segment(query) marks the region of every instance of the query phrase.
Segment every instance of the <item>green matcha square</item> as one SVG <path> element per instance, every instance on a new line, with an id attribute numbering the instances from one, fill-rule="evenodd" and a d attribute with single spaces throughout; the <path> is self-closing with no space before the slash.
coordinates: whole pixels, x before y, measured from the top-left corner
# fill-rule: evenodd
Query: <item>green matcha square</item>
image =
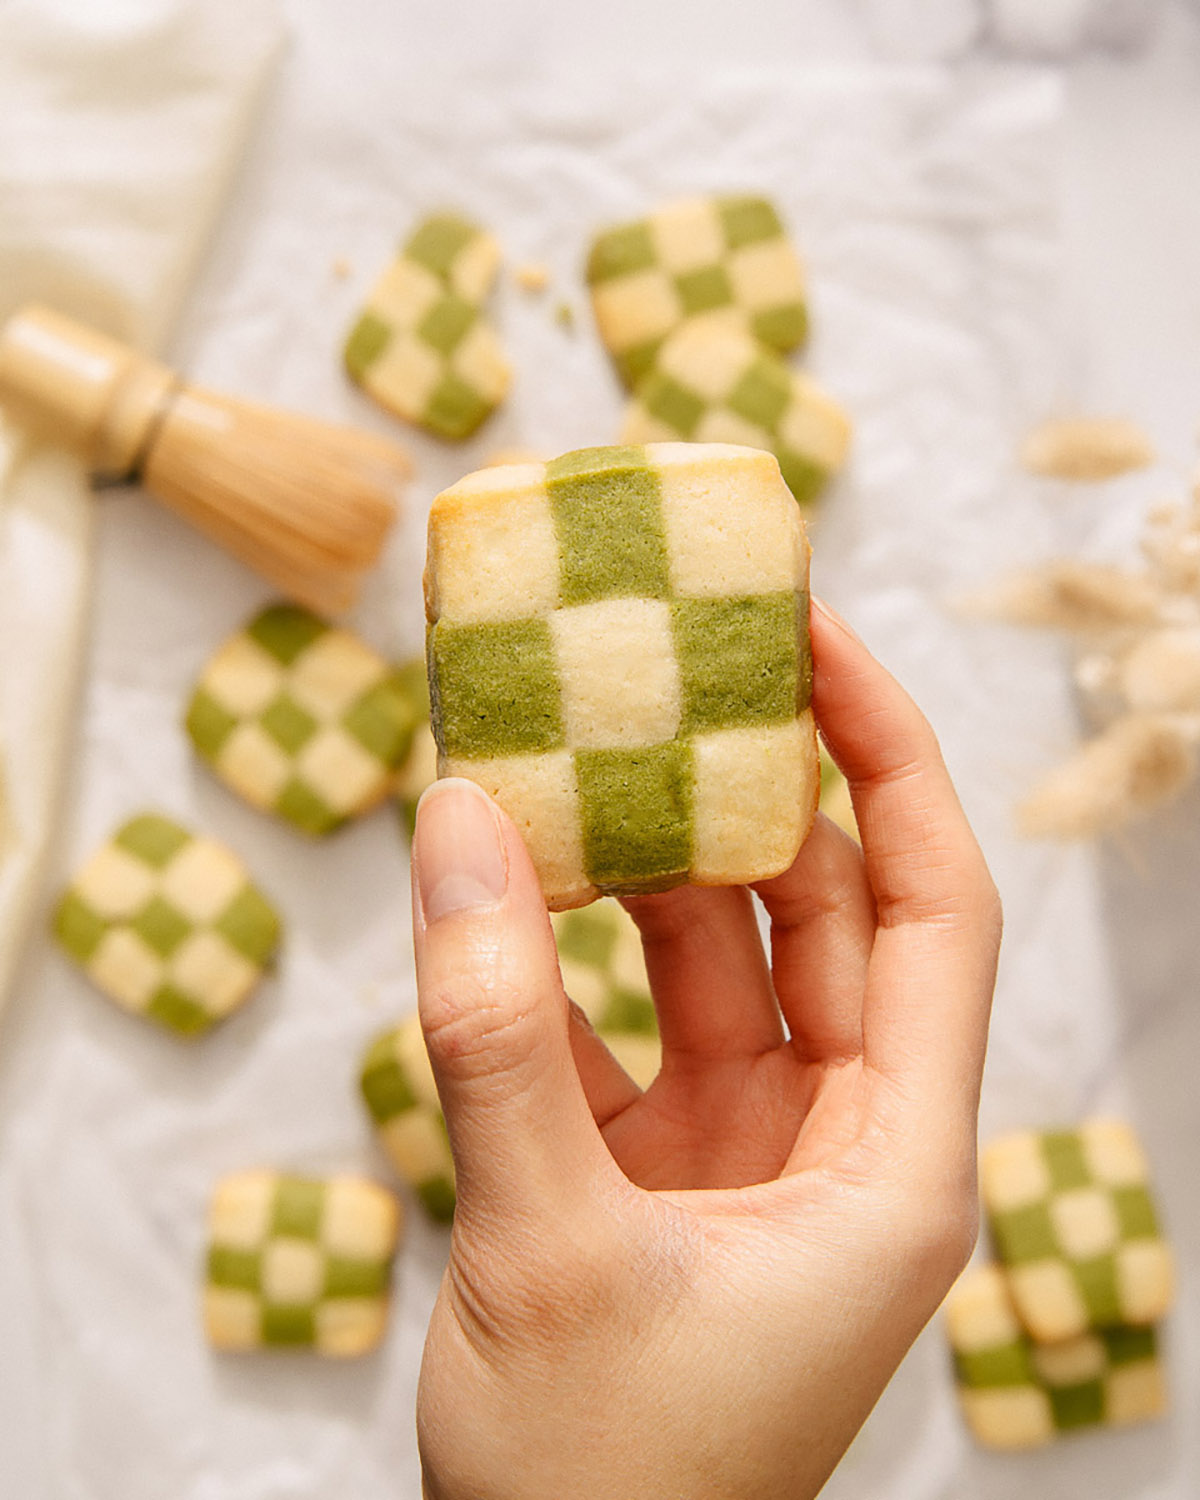
<path id="1" fill-rule="evenodd" d="M 565 743 L 561 698 L 550 628 L 545 619 L 466 625 L 435 624 L 430 631 L 431 682 L 434 689 L 433 709 L 445 752 L 449 757 L 482 758 L 548 751 Z"/>
<path id="2" fill-rule="evenodd" d="M 477 309 L 463 298 L 449 294 L 434 305 L 417 327 L 417 337 L 444 356 L 449 357 L 478 320 L 479 314 Z"/>
<path id="3" fill-rule="evenodd" d="M 162 985 L 156 991 L 146 1007 L 145 1015 L 185 1038 L 199 1036 L 213 1025 L 213 1016 L 191 997 L 173 985 Z"/>
<path id="4" fill-rule="evenodd" d="M 659 476 L 641 447 L 615 447 L 572 452 L 546 466 L 546 482 L 560 548 L 561 597 L 564 605 L 581 604 L 611 597 L 665 598 L 670 590 L 666 540 L 662 517 Z"/>
<path id="5" fill-rule="evenodd" d="M 782 724 L 795 717 L 799 695 L 800 665 L 796 624 L 796 596 L 792 592 L 739 598 L 692 599 L 676 600 L 672 606 L 673 626 L 683 699 L 683 731 L 688 733 L 761 724 Z"/>
<path id="6" fill-rule="evenodd" d="M 294 756 L 311 738 L 318 729 L 318 721 L 286 693 L 281 693 L 260 716 L 259 722 L 268 735 L 290 756 Z"/>
<path id="7" fill-rule="evenodd" d="M 1069 1260 L 1067 1264 L 1087 1310 L 1091 1326 L 1099 1328 L 1123 1322 L 1123 1313 L 1115 1257 L 1110 1253 L 1081 1260 Z"/>
<path id="8" fill-rule="evenodd" d="M 343 357 L 347 372 L 354 380 L 359 381 L 384 352 L 392 336 L 392 331 L 389 325 L 373 313 L 364 312 L 355 323 L 344 347 Z"/>
<path id="9" fill-rule="evenodd" d="M 591 285 L 653 268 L 658 262 L 650 227 L 644 220 L 607 231 L 594 244 L 587 264 L 586 279 Z"/>
<path id="10" fill-rule="evenodd" d="M 1026 1206 L 995 1214 L 991 1220 L 1001 1262 L 1012 1265 L 1058 1256 L 1057 1242 L 1047 1202 L 1037 1202 Z"/>
<path id="11" fill-rule="evenodd" d="M 319 1180 L 285 1175 L 279 1179 L 272 1206 L 270 1233 L 274 1236 L 317 1240 L 319 1236 L 325 1198 L 325 1183 Z"/>
<path id="12" fill-rule="evenodd" d="M 328 625 L 309 611 L 297 605 L 282 603 L 267 608 L 246 626 L 246 633 L 284 666 L 289 666 L 312 644 L 329 629 Z"/>
<path id="13" fill-rule="evenodd" d="M 228 738 L 239 722 L 238 718 L 227 711 L 203 688 L 198 688 L 194 694 L 188 709 L 185 721 L 185 727 L 199 754 L 210 760 L 215 759 Z"/>
<path id="14" fill-rule="evenodd" d="M 586 874 L 594 883 L 614 893 L 635 892 L 678 881 L 687 874 L 692 855 L 692 760 L 690 747 L 680 740 L 640 749 L 576 750 L 574 759 L 579 790 Z"/>
<path id="15" fill-rule="evenodd" d="M 646 409 L 652 416 L 665 423 L 684 440 L 690 440 L 707 411 L 706 401 L 686 386 L 663 372 L 657 372 L 648 378 L 638 394 Z"/>
<path id="16" fill-rule="evenodd" d="M 152 949 L 163 958 L 169 957 L 179 945 L 194 929 L 194 924 L 177 911 L 171 903 L 156 894 L 141 910 L 129 924 L 134 932 Z"/>
<path id="17" fill-rule="evenodd" d="M 225 1245 L 214 1244 L 208 1248 L 206 1273 L 208 1281 L 217 1286 L 259 1292 L 261 1285 L 261 1250 L 244 1250 Z"/>
<path id="18" fill-rule="evenodd" d="M 461 440 L 470 436 L 482 423 L 494 408 L 493 403 L 480 396 L 476 390 L 452 371 L 447 370 L 435 388 L 425 412 L 423 422 L 435 435 L 452 440 Z"/>
<path id="19" fill-rule="evenodd" d="M 475 225 L 453 213 L 439 213 L 428 217 L 420 224 L 403 247 L 404 256 L 422 265 L 444 281 L 449 281 L 455 259 L 481 232 Z"/>
<path id="20" fill-rule="evenodd" d="M 317 836 L 329 833 L 345 821 L 344 817 L 335 811 L 317 792 L 304 781 L 293 776 L 287 782 L 274 804 L 273 810 L 303 832 Z"/>
<path id="21" fill-rule="evenodd" d="M 745 245 L 783 236 L 783 227 L 773 206 L 764 198 L 746 195 L 719 197 L 717 207 L 727 247 L 733 251 Z"/>
<path id="22" fill-rule="evenodd" d="M 114 844 L 139 858 L 146 864 L 156 869 L 161 869 L 190 841 L 191 835 L 171 820 L 156 814 L 145 814 L 130 820 L 113 837 Z"/>
<path id="23" fill-rule="evenodd" d="M 65 893 L 56 910 L 53 921 L 53 932 L 63 949 L 80 964 L 85 964 L 90 960 L 109 928 L 109 922 L 97 913 L 74 892 L 69 890 Z"/>
<path id="24" fill-rule="evenodd" d="M 771 308 L 759 310 L 750 315 L 750 328 L 755 337 L 761 342 L 773 348 L 785 351 L 795 348 L 806 339 L 808 331 L 808 317 L 805 305 L 798 303 L 788 303 Z"/>
<path id="25" fill-rule="evenodd" d="M 731 305 L 734 301 L 734 293 L 727 271 L 719 264 L 675 276 L 675 284 L 684 316 L 692 316 Z"/>
<path id="26" fill-rule="evenodd" d="M 261 1312 L 261 1335 L 263 1344 L 269 1347 L 304 1347 L 313 1345 L 316 1340 L 315 1308 L 312 1304 L 290 1305 L 264 1303 Z"/>
<path id="27" fill-rule="evenodd" d="M 248 885 L 239 892 L 213 924 L 214 930 L 221 934 L 232 947 L 250 961 L 262 967 L 269 964 L 278 946 L 281 928 L 278 915 L 258 890 Z"/>
<path id="28" fill-rule="evenodd" d="M 755 360 L 728 394 L 727 403 L 731 410 L 749 422 L 773 432 L 792 399 L 791 381 L 787 368 L 773 358 Z"/>

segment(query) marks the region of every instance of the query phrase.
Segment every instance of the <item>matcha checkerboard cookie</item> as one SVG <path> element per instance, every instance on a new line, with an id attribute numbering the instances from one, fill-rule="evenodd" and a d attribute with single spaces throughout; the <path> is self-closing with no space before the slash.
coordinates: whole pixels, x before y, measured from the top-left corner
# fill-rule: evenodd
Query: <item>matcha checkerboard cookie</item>
<path id="1" fill-rule="evenodd" d="M 632 388 L 651 370 L 664 340 L 685 322 L 741 329 L 766 346 L 783 352 L 797 347 L 806 336 L 807 320 L 803 270 L 773 205 L 762 197 L 730 195 L 682 200 L 663 205 L 643 219 L 608 229 L 595 239 L 588 258 L 587 275 L 598 329 L 625 383 Z"/>
<path id="2" fill-rule="evenodd" d="M 482 303 L 495 277 L 500 251 L 491 236 L 457 215 L 445 214 L 425 219 L 375 285 L 348 338 L 343 355 L 348 375 L 383 407 L 445 439 L 460 440 L 470 436 L 503 399 L 510 383 L 510 371 L 494 329 L 483 314 Z"/>
<path id="3" fill-rule="evenodd" d="M 1055 1342 L 1109 1326 L 1153 1324 L 1169 1310 L 1173 1287 L 1172 1258 L 1161 1232 L 1150 1192 L 1146 1159 L 1131 1127 L 1120 1121 L 1095 1119 L 1071 1129 L 1017 1133 L 995 1140 L 981 1154 L 980 1179 L 983 1201 L 997 1256 L 1006 1272 L 1017 1312 L 1029 1335 L 1039 1342 Z"/>
<path id="4" fill-rule="evenodd" d="M 1115 1326 L 1052 1344 L 1036 1344 L 1023 1329 L 1010 1297 L 1008 1281 L 1000 1267 L 988 1266 L 966 1272 L 946 1302 L 945 1316 L 959 1397 L 969 1427 L 980 1444 L 999 1449 L 1022 1449 L 1042 1446 L 1061 1434 L 1095 1425 L 1123 1425 L 1158 1417 L 1166 1408 L 1165 1380 L 1154 1327 Z"/>
<path id="5" fill-rule="evenodd" d="M 603 899 L 586 907 L 554 914 L 552 920 L 565 992 L 578 1004 L 638 1087 L 647 1088 L 659 1071 L 661 1056 L 656 1016 L 647 977 L 641 940 L 633 920 L 614 899 Z"/>
<path id="6" fill-rule="evenodd" d="M 409 839 L 414 836 L 416 807 L 424 790 L 437 778 L 437 752 L 431 726 L 426 662 L 423 656 L 407 661 L 398 667 L 395 674 L 398 687 L 403 694 L 414 724 L 414 729 L 408 751 L 396 774 L 395 790 L 401 818 Z"/>
<path id="7" fill-rule="evenodd" d="M 658 1072 L 661 1058 L 656 1019 L 647 979 L 640 939 L 632 921 L 615 901 L 603 900 L 583 909 L 554 914 L 553 925 L 566 992 L 583 1009 L 618 1061 L 638 1086 L 647 1087 Z M 454 1217 L 455 1175 L 446 1128 L 417 1015 L 375 1037 L 364 1056 L 360 1076 L 361 1093 L 381 1143 L 401 1179 L 409 1185 L 433 1218 L 446 1224 Z"/>
<path id="8" fill-rule="evenodd" d="M 390 665 L 351 631 L 327 623 L 298 606 L 280 603 L 265 610 L 225 643 L 206 665 L 186 713 L 186 728 L 198 752 L 228 786 L 255 807 L 279 815 L 307 834 L 324 835 L 375 805 L 391 792 L 397 768 L 408 753 L 419 720 L 411 696 Z"/>
<path id="9" fill-rule="evenodd" d="M 819 791 L 808 638 L 808 545 L 799 515 L 771 454 L 728 445 L 664 444 L 580 450 L 545 464 L 489 469 L 469 476 L 436 498 L 430 514 L 426 591 L 431 697 L 440 773 L 472 778 L 501 803 L 524 834 L 550 906 L 561 909 L 584 904 L 597 894 L 665 889 L 681 883 L 734 884 L 765 878 L 789 867 L 810 827 Z"/>
<path id="10" fill-rule="evenodd" d="M 778 460 L 783 477 L 799 505 L 809 506 L 844 462 L 850 439 L 850 424 L 842 409 L 805 375 L 793 371 L 775 354 L 742 329 L 710 326 L 702 323 L 685 325 L 661 346 L 654 369 L 642 380 L 625 415 L 620 440 L 632 444 L 676 440 L 735 443 L 769 450 Z"/>
<path id="11" fill-rule="evenodd" d="M 240 859 L 221 843 L 192 833 L 162 815 L 146 813 L 129 820 L 83 865 L 60 900 L 52 922 L 56 939 L 99 989 L 126 1010 L 146 1017 L 184 1038 L 197 1037 L 244 1003 L 275 956 L 281 929 L 277 912 L 253 883 Z"/>
<path id="12" fill-rule="evenodd" d="M 261 1169 L 231 1175 L 218 1184 L 210 1204 L 208 1253 L 204 1291 L 204 1319 L 208 1340 L 218 1348 L 231 1351 L 307 1347 L 326 1355 L 344 1357 L 366 1353 L 379 1343 L 387 1323 L 392 1260 L 402 1228 L 400 1206 L 392 1193 L 368 1180 L 344 1174 L 316 1180 Z"/>
<path id="13" fill-rule="evenodd" d="M 389 1029 L 373 1040 L 363 1059 L 360 1078 L 362 1096 L 383 1147 L 401 1179 L 410 1185 L 433 1219 L 447 1223 L 453 1216 L 455 1201 L 455 1175 L 447 1133 L 418 1017 L 414 1015 L 397 1027 Z"/>

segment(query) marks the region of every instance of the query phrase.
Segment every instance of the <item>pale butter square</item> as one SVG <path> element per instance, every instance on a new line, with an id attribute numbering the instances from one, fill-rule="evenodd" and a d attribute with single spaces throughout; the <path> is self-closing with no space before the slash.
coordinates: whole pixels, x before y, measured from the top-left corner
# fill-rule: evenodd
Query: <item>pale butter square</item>
<path id="1" fill-rule="evenodd" d="M 686 597 L 729 597 L 794 590 L 803 585 L 807 575 L 807 546 L 796 504 L 780 480 L 778 464 L 769 453 L 730 452 L 723 463 L 710 451 L 701 458 L 692 455 L 689 444 L 665 444 L 658 450 L 662 516 L 666 534 L 670 580 L 674 593 Z M 736 485 L 739 499 L 735 508 L 729 504 L 728 490 Z"/>
<path id="2" fill-rule="evenodd" d="M 483 471 L 440 497 L 438 517 L 430 529 L 428 578 L 436 617 L 451 623 L 499 622 L 546 615 L 558 605 L 560 589 L 558 540 L 544 481 L 544 465 Z"/>
<path id="3" fill-rule="evenodd" d="M 568 742 L 574 749 L 628 747 L 657 744 L 672 739 L 680 728 L 681 692 L 669 604 L 654 599 L 617 598 L 555 611 L 550 618 Z"/>
<path id="4" fill-rule="evenodd" d="M 179 912 L 198 924 L 212 923 L 225 910 L 247 883 L 247 872 L 236 856 L 221 844 L 204 837 L 197 837 L 184 846 L 162 873 L 161 893 Z"/>
<path id="5" fill-rule="evenodd" d="M 135 1012 L 143 1012 L 163 981 L 164 971 L 163 960 L 129 927 L 115 927 L 104 935 L 86 967 L 88 974 L 102 990 L 123 1007 Z"/>
<path id="6" fill-rule="evenodd" d="M 132 917 L 141 911 L 154 894 L 158 884 L 158 872 L 137 857 L 114 843 L 108 843 L 95 852 L 73 879 L 73 889 L 98 915 L 110 921 Z"/>
<path id="7" fill-rule="evenodd" d="M 697 735 L 693 742 L 694 770 L 694 827 L 693 878 L 700 884 L 734 884 L 766 878 L 762 872 L 781 873 L 791 866 L 809 829 L 819 793 L 819 775 L 813 714 L 809 710 L 783 725 L 728 729 Z"/>

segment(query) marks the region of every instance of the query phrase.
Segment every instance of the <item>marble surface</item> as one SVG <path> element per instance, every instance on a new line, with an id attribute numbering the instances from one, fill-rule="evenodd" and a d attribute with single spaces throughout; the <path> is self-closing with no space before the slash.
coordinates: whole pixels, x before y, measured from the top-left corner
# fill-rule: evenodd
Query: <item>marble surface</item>
<path id="1" fill-rule="evenodd" d="M 1147 505 L 1188 481 L 1200 401 L 1200 194 L 1200 27 L 1182 3 L 1067 8 L 1053 37 L 1020 31 L 1020 7 L 963 0 L 895 6 L 773 0 L 740 10 L 698 3 L 684 31 L 673 7 L 518 4 L 429 16 L 408 2 L 288 0 L 293 44 L 172 353 L 198 377 L 336 416 L 385 425 L 343 382 L 328 352 L 398 229 L 432 197 L 468 200 L 505 233 L 513 259 L 547 259 L 576 306 L 581 237 L 635 194 L 675 189 L 682 156 L 706 164 L 687 188 L 749 172 L 813 219 L 802 236 L 813 264 L 819 332 L 808 362 L 850 401 L 861 428 L 854 470 L 832 498 L 818 543 L 820 580 L 932 713 L 1007 900 L 1008 929 L 983 1109 L 982 1134 L 1107 1108 L 1130 1113 L 1150 1149 L 1182 1275 L 1168 1346 L 1176 1415 L 1153 1428 L 1078 1438 L 1024 1459 L 975 1452 L 958 1423 L 938 1329 L 920 1340 L 828 1489 L 837 1500 L 1017 1500 L 1195 1500 L 1200 1479 L 1200 1198 L 1192 1159 L 1200 1128 L 1200 1012 L 1192 999 L 1200 951 L 1191 895 L 1200 847 L 1200 793 L 1099 854 L 1018 846 L 1008 816 L 1021 785 L 1075 733 L 1067 656 L 1056 642 L 1000 630 L 946 629 L 945 593 L 991 567 L 1068 548 L 1119 556 Z M 312 1500 L 419 1496 L 411 1415 L 423 1324 L 440 1272 L 445 1239 L 412 1213 L 393 1333 L 380 1357 L 333 1371 L 305 1361 L 216 1361 L 198 1343 L 192 1287 L 205 1182 L 257 1158 L 313 1169 L 361 1163 L 381 1172 L 348 1082 L 360 1041 L 412 1002 L 403 846 L 385 815 L 312 850 L 237 804 L 193 766 L 170 705 L 214 641 L 264 595 L 252 580 L 130 494 L 104 499 L 91 674 L 58 874 L 129 806 L 150 800 L 204 822 L 240 847 L 268 890 L 286 893 L 293 934 L 278 982 L 200 1051 L 184 1052 L 108 1010 L 44 944 L 30 953 L 0 1051 L 0 1494 L 81 1500 Z M 560 371 L 555 382 L 525 379 L 498 423 L 460 455 L 415 442 L 421 472 L 406 522 L 360 617 L 373 640 L 399 653 L 419 646 L 417 590 L 423 511 L 434 490 L 502 443 L 568 447 L 612 430 L 618 399 L 587 323 L 566 341 L 545 310 L 508 292 L 501 313 L 523 367 Z M 1142 420 L 1163 454 L 1157 470 L 1079 497 L 1021 479 L 1007 456 L 1024 421 L 1074 403 Z M 798 121 L 817 129 L 836 120 L 849 150 L 779 157 Z M 1068 52 L 1064 77 L 993 72 L 998 55 Z M 880 59 L 925 67 L 901 80 L 859 66 Z"/>

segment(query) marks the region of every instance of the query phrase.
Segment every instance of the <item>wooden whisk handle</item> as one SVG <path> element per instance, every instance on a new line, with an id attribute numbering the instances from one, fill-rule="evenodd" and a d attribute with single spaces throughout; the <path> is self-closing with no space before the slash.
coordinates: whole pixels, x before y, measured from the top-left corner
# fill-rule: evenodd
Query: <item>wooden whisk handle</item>
<path id="1" fill-rule="evenodd" d="M 19 310 L 0 330 L 0 402 L 23 427 L 79 453 L 94 473 L 106 477 L 126 477 L 136 472 L 178 384 L 177 377 L 165 366 L 122 343 L 36 303 Z"/>

